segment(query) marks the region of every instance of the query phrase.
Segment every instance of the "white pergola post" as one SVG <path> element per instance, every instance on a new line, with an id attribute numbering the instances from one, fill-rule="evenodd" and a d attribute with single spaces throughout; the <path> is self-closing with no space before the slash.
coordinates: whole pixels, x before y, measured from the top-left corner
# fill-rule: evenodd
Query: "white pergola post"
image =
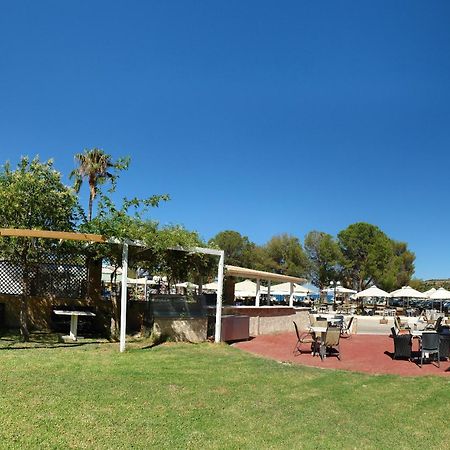
<path id="1" fill-rule="evenodd" d="M 270 306 L 271 292 L 271 280 L 268 281 L 268 286 L 267 301 L 267 305 Z"/>
<path id="2" fill-rule="evenodd" d="M 215 333 L 215 342 L 218 343 L 221 341 L 221 328 L 222 308 L 223 286 L 224 264 L 224 251 L 220 251 L 220 256 L 218 268 L 218 278 L 217 297 L 216 310 Z"/>
<path id="3" fill-rule="evenodd" d="M 290 286 L 290 293 L 289 306 L 292 307 L 293 307 L 294 295 L 294 285 L 291 281 Z"/>
<path id="4" fill-rule="evenodd" d="M 260 294 L 261 296 L 260 287 L 260 279 L 257 279 L 256 282 L 256 292 L 255 305 L 256 307 L 260 307 Z"/>
<path id="5" fill-rule="evenodd" d="M 121 290 L 121 309 L 120 332 L 120 352 L 124 352 L 126 345 L 126 339 L 127 305 L 127 285 L 128 263 L 128 243 L 124 241 L 123 245 L 122 260 L 122 267 Z"/>

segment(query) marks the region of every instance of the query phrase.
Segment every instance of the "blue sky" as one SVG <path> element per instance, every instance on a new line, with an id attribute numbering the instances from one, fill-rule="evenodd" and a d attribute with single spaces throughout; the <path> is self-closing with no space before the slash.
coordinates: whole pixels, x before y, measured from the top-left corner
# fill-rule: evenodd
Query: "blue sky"
<path id="1" fill-rule="evenodd" d="M 416 275 L 425 278 L 450 276 L 450 155 L 450 3 L 446 1 L 273 2 L 117 1 L 62 2 L 58 1 L 0 1 L 0 160 L 16 161 L 22 153 L 55 159 L 57 167 L 67 174 L 74 166 L 73 154 L 87 147 L 100 147 L 115 156 L 132 155 L 132 167 L 121 180 L 120 191 L 124 196 L 169 193 L 173 200 L 152 212 L 152 217 L 164 223 L 182 223 L 207 239 L 222 229 L 236 229 L 259 244 L 284 231 L 302 237 L 314 228 L 334 234 L 357 220 L 374 223 L 395 239 L 406 241 L 416 253 Z"/>

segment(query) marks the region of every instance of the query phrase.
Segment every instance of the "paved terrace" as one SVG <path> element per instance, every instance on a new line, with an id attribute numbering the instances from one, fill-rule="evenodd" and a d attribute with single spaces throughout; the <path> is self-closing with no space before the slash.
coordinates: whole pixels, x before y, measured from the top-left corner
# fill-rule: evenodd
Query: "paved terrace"
<path id="1" fill-rule="evenodd" d="M 393 341 L 388 335 L 362 334 L 353 335 L 349 338 L 341 340 L 341 361 L 334 356 L 330 356 L 322 361 L 318 355 L 314 357 L 308 352 L 294 357 L 293 352 L 297 340 L 294 332 L 274 335 L 261 335 L 250 340 L 233 344 L 237 348 L 263 357 L 316 367 L 331 369 L 338 369 L 376 374 L 395 374 L 405 376 L 423 376 L 427 375 L 450 376 L 450 361 L 441 361 L 439 369 L 434 363 L 425 363 L 421 369 L 416 363 L 404 360 L 392 360 L 394 346 Z M 413 339 L 413 351 L 418 351 L 418 340 Z M 307 352 L 309 347 L 304 343 L 304 348 Z"/>

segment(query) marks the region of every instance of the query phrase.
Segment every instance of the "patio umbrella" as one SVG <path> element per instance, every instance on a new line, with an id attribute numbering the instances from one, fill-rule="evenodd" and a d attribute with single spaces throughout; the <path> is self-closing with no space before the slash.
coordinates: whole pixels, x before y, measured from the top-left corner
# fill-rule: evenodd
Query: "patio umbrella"
<path id="1" fill-rule="evenodd" d="M 407 305 L 409 308 L 409 299 L 414 298 L 428 298 L 427 295 L 416 290 L 409 286 L 404 286 L 400 289 L 398 289 L 390 293 L 392 298 L 406 298 L 407 300 Z"/>
<path id="2" fill-rule="evenodd" d="M 442 301 L 445 300 L 449 300 L 450 298 L 450 291 L 447 290 L 441 287 L 431 294 L 429 298 L 432 300 L 440 301 L 440 310 L 442 313 Z"/>
<path id="3" fill-rule="evenodd" d="M 271 286 L 271 294 L 276 295 L 290 295 L 291 283 L 289 282 L 285 282 L 287 283 L 283 283 Z M 292 283 L 293 285 L 293 293 L 296 294 L 302 294 L 305 296 L 309 293 L 308 289 L 296 283 Z"/>
<path id="4" fill-rule="evenodd" d="M 435 289 L 434 287 L 422 293 L 428 296 L 429 298 L 435 291 L 436 293 L 436 287 Z"/>
<path id="5" fill-rule="evenodd" d="M 369 298 L 389 298 L 391 295 L 387 292 L 373 285 L 369 288 L 359 292 L 353 297 L 358 298 L 362 298 L 360 299 Z M 363 304 L 364 307 L 364 300 L 362 300 Z"/>
<path id="6" fill-rule="evenodd" d="M 375 286 L 371 286 L 371 287 L 365 290 L 361 291 L 356 294 L 355 295 L 356 298 L 377 297 L 385 298 L 387 297 L 391 297 L 391 294 Z"/>
<path id="7" fill-rule="evenodd" d="M 213 282 L 205 284 L 202 287 L 203 291 L 217 291 L 218 287 L 218 283 L 216 282 Z"/>
<path id="8" fill-rule="evenodd" d="M 235 284 L 235 296 L 238 297 L 256 297 L 257 284 L 252 281 L 247 279 L 241 282 Z M 263 286 L 260 286 L 260 292 L 263 293 L 267 293 L 267 288 Z"/>

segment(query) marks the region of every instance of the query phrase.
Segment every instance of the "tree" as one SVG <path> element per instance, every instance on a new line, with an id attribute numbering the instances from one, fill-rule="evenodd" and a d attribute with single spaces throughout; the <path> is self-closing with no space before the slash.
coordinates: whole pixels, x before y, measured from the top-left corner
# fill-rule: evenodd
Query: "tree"
<path id="1" fill-rule="evenodd" d="M 284 233 L 271 238 L 264 247 L 264 249 L 267 255 L 267 261 L 268 267 L 265 269 L 280 274 L 295 276 L 299 277 L 306 276 L 308 272 L 308 261 L 298 238 L 294 236 Z"/>
<path id="2" fill-rule="evenodd" d="M 318 231 L 310 231 L 305 238 L 304 245 L 306 254 L 309 260 L 310 278 L 312 283 L 322 289 L 330 284 L 330 281 L 340 279 L 341 264 L 342 258 L 342 254 L 338 245 L 331 235 Z"/>
<path id="3" fill-rule="evenodd" d="M 376 226 L 366 223 L 361 222 L 353 224 L 338 234 L 338 240 L 340 248 L 344 258 L 343 262 L 345 275 L 355 289 L 362 290 L 373 284 L 380 284 L 393 269 L 392 263 L 394 256 L 392 241 Z"/>
<path id="4" fill-rule="evenodd" d="M 114 188 L 117 177 L 117 171 L 127 169 L 129 164 L 129 158 L 121 158 L 113 163 L 111 155 L 106 154 L 103 150 L 96 148 L 91 149 L 87 149 L 82 153 L 75 154 L 75 159 L 79 166 L 70 173 L 70 178 L 75 180 L 74 188 L 78 194 L 83 182 L 83 179 L 87 179 L 89 186 L 88 222 L 92 220 L 93 201 L 97 195 L 99 186 L 109 180 Z"/>
<path id="5" fill-rule="evenodd" d="M 226 230 L 221 232 L 220 232 L 209 241 L 209 244 L 216 246 L 224 251 L 227 264 L 251 268 L 253 263 L 252 253 L 256 245 L 250 241 L 247 236 L 242 236 L 238 231 Z"/>
<path id="6" fill-rule="evenodd" d="M 41 162 L 37 157 L 30 161 L 27 157 L 23 157 L 14 171 L 8 163 L 0 169 L 0 227 L 31 229 L 41 229 L 53 231 L 73 231 L 77 218 L 76 208 L 77 200 L 72 189 L 62 184 L 60 173 L 53 169 L 53 161 Z M 27 307 L 30 288 L 30 271 L 32 264 L 40 262 L 45 255 L 61 251 L 61 245 L 53 240 L 45 239 L 14 237 L 5 237 L 0 240 L 0 252 L 3 258 L 20 267 L 22 275 L 22 289 L 20 315 L 20 329 L 23 340 L 28 340 L 29 336 Z"/>

